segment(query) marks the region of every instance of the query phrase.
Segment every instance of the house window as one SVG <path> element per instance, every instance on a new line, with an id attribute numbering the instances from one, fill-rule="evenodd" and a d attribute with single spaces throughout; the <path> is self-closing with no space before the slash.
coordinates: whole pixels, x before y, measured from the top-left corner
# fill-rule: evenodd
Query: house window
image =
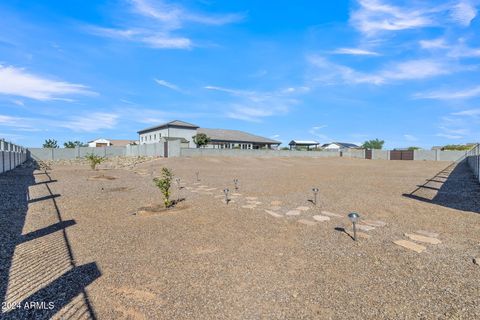
<path id="1" fill-rule="evenodd" d="M 154 134 L 154 140 L 156 140 L 156 134 Z"/>

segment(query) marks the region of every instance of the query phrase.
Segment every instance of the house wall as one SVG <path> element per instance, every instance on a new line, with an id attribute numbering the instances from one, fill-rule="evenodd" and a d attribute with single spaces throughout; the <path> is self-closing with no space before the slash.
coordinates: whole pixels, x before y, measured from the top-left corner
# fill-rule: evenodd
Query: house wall
<path id="1" fill-rule="evenodd" d="M 329 145 L 323 148 L 323 149 L 330 150 L 336 150 L 340 149 L 340 146 L 336 144 L 329 144 Z"/>
<path id="2" fill-rule="evenodd" d="M 150 144 L 157 143 L 161 142 L 161 139 L 166 137 L 175 138 L 183 138 L 189 141 L 189 147 L 192 148 L 196 147 L 192 137 L 197 133 L 196 129 L 188 128 L 170 127 L 156 130 L 145 133 L 140 134 L 140 144 Z M 143 141 L 141 140 L 143 136 Z"/>
<path id="3" fill-rule="evenodd" d="M 109 145 L 110 147 L 111 143 L 109 140 L 103 139 L 98 139 L 88 143 L 88 147 L 97 147 L 97 145 L 98 143 L 103 144 L 107 144 L 108 147 Z"/>

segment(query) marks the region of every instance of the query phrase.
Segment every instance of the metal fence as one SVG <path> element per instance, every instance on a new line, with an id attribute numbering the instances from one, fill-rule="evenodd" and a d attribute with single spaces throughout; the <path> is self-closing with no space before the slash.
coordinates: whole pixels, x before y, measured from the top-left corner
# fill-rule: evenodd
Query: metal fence
<path id="1" fill-rule="evenodd" d="M 12 143 L 7 142 L 4 140 L 0 140 L 0 174 L 8 171 L 13 169 L 27 160 L 27 149 Z"/>
<path id="2" fill-rule="evenodd" d="M 476 179 L 480 182 L 480 144 L 477 144 L 475 147 L 468 151 L 466 156 L 467 158 L 468 163 L 474 174 Z"/>

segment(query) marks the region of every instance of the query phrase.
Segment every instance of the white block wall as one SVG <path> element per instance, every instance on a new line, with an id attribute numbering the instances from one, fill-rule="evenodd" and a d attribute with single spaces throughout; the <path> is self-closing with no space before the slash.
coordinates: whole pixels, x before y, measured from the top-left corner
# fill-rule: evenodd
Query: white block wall
<path id="1" fill-rule="evenodd" d="M 13 169 L 27 160 L 27 152 L 25 148 L 16 145 L 5 141 L 0 139 L 0 174 L 8 171 Z"/>

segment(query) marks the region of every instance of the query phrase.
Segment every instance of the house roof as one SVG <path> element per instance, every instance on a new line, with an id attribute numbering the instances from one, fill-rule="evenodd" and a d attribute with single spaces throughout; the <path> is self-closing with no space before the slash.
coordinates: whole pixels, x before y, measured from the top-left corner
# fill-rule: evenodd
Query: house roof
<path id="1" fill-rule="evenodd" d="M 319 145 L 319 142 L 311 140 L 312 141 L 304 140 L 293 140 L 288 144 L 291 145 Z"/>
<path id="2" fill-rule="evenodd" d="M 124 146 L 132 144 L 138 142 L 135 140 L 109 140 L 112 146 Z"/>
<path id="3" fill-rule="evenodd" d="M 268 144 L 281 144 L 281 142 L 267 138 L 255 135 L 245 132 L 237 130 L 217 129 L 202 128 L 198 128 L 196 133 L 203 133 L 207 135 L 212 141 L 239 142 L 263 143 Z"/>
<path id="4" fill-rule="evenodd" d="M 332 143 L 327 143 L 322 145 L 322 147 L 325 147 L 332 144 L 335 144 L 342 148 L 359 148 L 359 146 L 355 144 L 351 143 L 335 142 L 330 142 Z"/>
<path id="5" fill-rule="evenodd" d="M 178 120 L 173 120 L 173 121 L 150 127 L 138 131 L 139 134 L 150 131 L 160 129 L 167 127 L 179 127 L 195 129 L 199 128 L 198 126 L 193 124 Z"/>

